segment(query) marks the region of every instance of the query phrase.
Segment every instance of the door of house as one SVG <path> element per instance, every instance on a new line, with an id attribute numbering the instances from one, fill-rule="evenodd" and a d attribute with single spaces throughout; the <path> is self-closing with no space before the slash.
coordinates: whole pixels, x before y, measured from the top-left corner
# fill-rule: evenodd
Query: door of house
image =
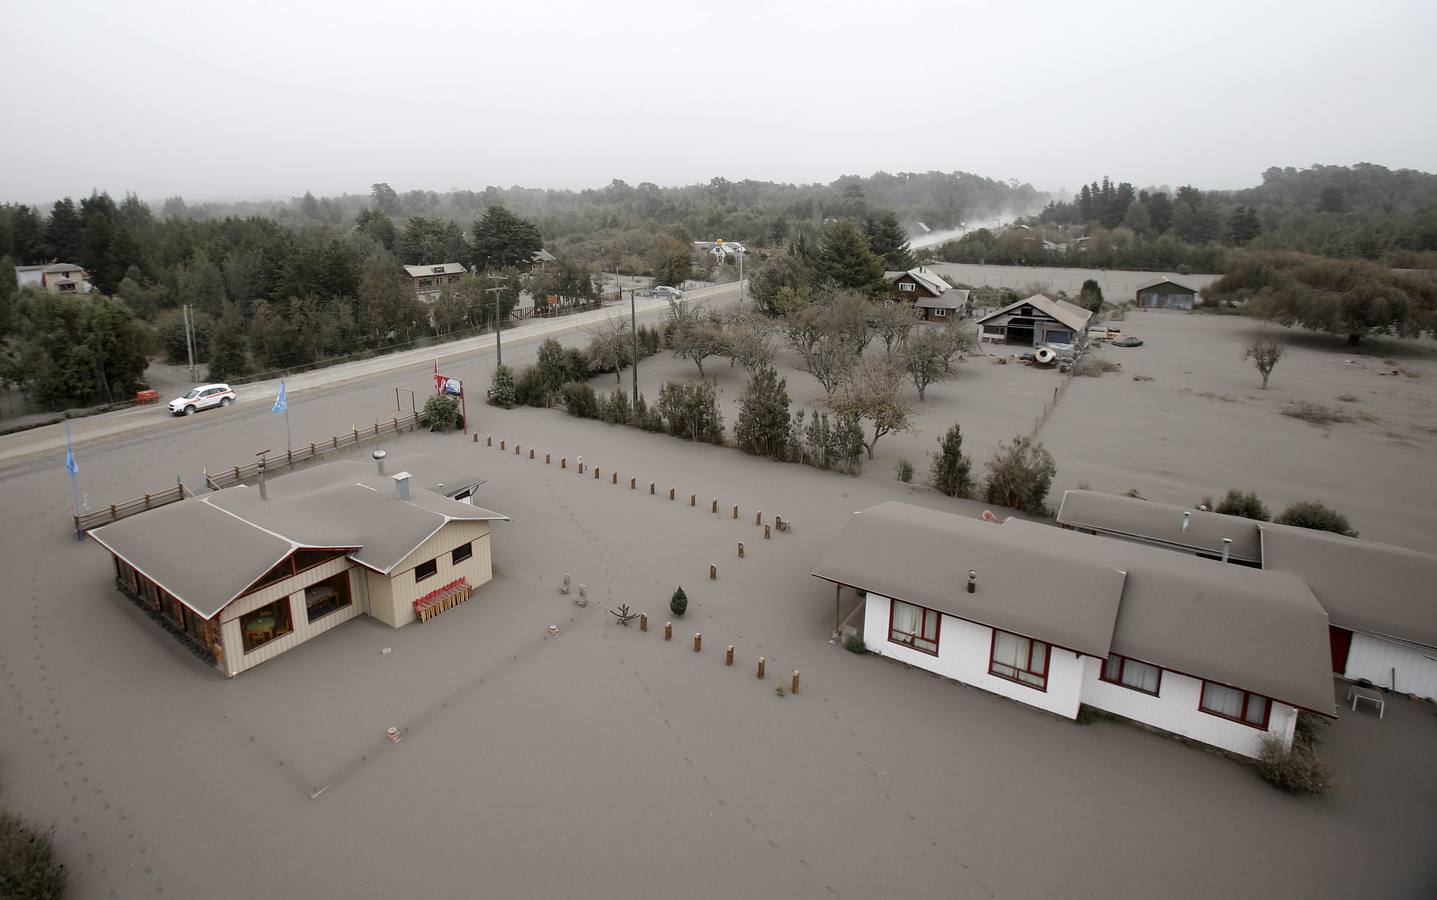
<path id="1" fill-rule="evenodd" d="M 1331 654 L 1333 671 L 1336 674 L 1345 674 L 1346 667 L 1352 639 L 1352 631 L 1329 625 Z"/>

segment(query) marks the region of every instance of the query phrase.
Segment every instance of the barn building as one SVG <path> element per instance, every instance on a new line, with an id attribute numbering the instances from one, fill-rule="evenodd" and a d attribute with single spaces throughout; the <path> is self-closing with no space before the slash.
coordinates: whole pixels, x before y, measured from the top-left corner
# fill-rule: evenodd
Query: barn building
<path id="1" fill-rule="evenodd" d="M 1040 293 L 998 309 L 977 319 L 980 340 L 1029 347 L 1038 347 L 1046 344 L 1073 345 L 1086 339 L 1091 312 L 1065 300 Z"/>
<path id="2" fill-rule="evenodd" d="M 999 524 L 889 501 L 856 513 L 837 544 L 812 572 L 816 577 L 865 592 L 863 641 L 868 650 L 1073 720 L 1084 705 L 1245 757 L 1258 757 L 1264 737 L 1275 737 L 1290 747 L 1299 709 L 1332 717 L 1335 697 L 1327 662 L 1327 614 L 1304 582 L 1293 575 L 1211 562 L 1011 518 Z"/>
<path id="3" fill-rule="evenodd" d="M 188 499 L 90 531 L 88 535 L 112 554 L 118 589 L 196 654 L 229 678 L 314 638 L 363 613 L 397 628 L 461 601 L 492 578 L 490 523 L 507 517 L 472 504 L 474 490 L 481 481 L 440 459 L 411 453 L 388 461 L 398 472 L 391 477 L 384 473 L 385 459 L 373 467 L 358 461 L 336 461 L 252 487 L 241 485 Z"/>
<path id="4" fill-rule="evenodd" d="M 1136 292 L 1136 304 L 1143 308 L 1192 310 L 1197 304 L 1198 293 L 1195 289 L 1168 279 L 1162 279 L 1140 287 Z"/>

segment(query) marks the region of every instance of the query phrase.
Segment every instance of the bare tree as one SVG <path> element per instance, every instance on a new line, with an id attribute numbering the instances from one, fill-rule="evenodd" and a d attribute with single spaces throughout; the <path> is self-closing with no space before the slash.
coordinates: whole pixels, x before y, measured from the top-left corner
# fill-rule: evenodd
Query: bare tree
<path id="1" fill-rule="evenodd" d="M 1262 390 L 1267 388 L 1270 375 L 1285 351 L 1285 343 L 1266 332 L 1260 332 L 1245 349 L 1243 358 L 1253 360 L 1254 365 L 1261 374 L 1262 382 Z"/>
<path id="2" fill-rule="evenodd" d="M 850 417 L 871 427 L 873 436 L 863 442 L 869 459 L 873 459 L 877 441 L 886 434 L 911 430 L 910 418 L 913 403 L 905 385 L 905 372 L 884 360 L 869 359 L 864 361 L 850 373 L 844 382 L 837 398 L 830 400 L 831 406 L 840 417 Z"/>
<path id="3" fill-rule="evenodd" d="M 898 363 L 914 383 L 920 401 L 925 399 L 926 389 L 930 384 L 946 380 L 955 374 L 953 357 L 962 353 L 968 345 L 968 336 L 956 327 L 945 326 L 941 328 L 925 328 L 911 338 L 898 357 Z"/>
<path id="4" fill-rule="evenodd" d="M 752 376 L 762 369 L 772 364 L 775 354 L 772 328 L 767 318 L 748 311 L 738 311 L 726 317 L 723 324 L 728 337 L 727 352 L 732 364 L 740 365 Z"/>
<path id="5" fill-rule="evenodd" d="M 615 316 L 601 322 L 586 331 L 590 337 L 587 353 L 591 368 L 598 371 L 612 370 L 616 378 L 616 382 L 621 382 L 621 369 L 632 362 L 632 334 L 628 321 L 621 316 Z"/>
<path id="6" fill-rule="evenodd" d="M 691 359 L 697 367 L 701 378 L 705 377 L 703 365 L 705 360 L 711 357 L 725 355 L 727 348 L 727 337 L 720 322 L 709 309 L 701 304 L 680 301 L 671 304 L 669 320 L 665 327 L 666 340 L 675 357 Z"/>
<path id="7" fill-rule="evenodd" d="M 812 346 L 802 353 L 806 371 L 818 381 L 825 391 L 826 396 L 831 399 L 838 387 L 853 371 L 859 363 L 859 356 L 841 335 L 821 331 Z"/>
<path id="8" fill-rule="evenodd" d="M 905 345 L 912 330 L 919 320 L 916 308 L 911 304 L 904 302 L 889 302 L 875 306 L 870 318 L 870 326 L 875 335 L 884 343 L 886 357 L 892 359 L 895 349 Z"/>

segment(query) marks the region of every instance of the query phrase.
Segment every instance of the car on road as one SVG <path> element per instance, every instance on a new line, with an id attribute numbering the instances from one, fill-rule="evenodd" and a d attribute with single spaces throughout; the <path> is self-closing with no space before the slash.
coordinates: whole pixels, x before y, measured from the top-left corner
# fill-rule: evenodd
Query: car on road
<path id="1" fill-rule="evenodd" d="M 666 286 L 657 286 L 650 291 L 651 296 L 659 297 L 672 300 L 682 298 L 683 292 L 675 287 Z"/>
<path id="2" fill-rule="evenodd" d="M 1130 348 L 1143 346 L 1143 341 L 1137 337 L 1129 335 L 1113 341 L 1111 341 L 1111 345 L 1117 347 Z"/>
<path id="3" fill-rule="evenodd" d="M 228 384 L 215 383 L 198 386 L 185 395 L 169 402 L 169 410 L 174 416 L 192 415 L 199 410 L 217 406 L 226 408 L 238 398 Z"/>

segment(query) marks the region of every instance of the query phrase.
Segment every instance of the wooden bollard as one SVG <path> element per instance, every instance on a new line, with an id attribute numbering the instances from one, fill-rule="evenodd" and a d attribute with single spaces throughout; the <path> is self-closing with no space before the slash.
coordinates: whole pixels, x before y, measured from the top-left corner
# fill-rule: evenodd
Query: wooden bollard
<path id="1" fill-rule="evenodd" d="M 764 539 L 771 539 L 771 526 L 765 523 L 764 528 Z"/>
<path id="2" fill-rule="evenodd" d="M 640 630 L 643 632 L 647 632 L 648 628 L 648 618 L 646 613 L 641 613 L 639 618 L 640 626 Z"/>
<path id="3" fill-rule="evenodd" d="M 632 490 L 636 489 L 636 484 L 637 480 L 636 477 L 631 476 L 630 481 L 630 489 Z"/>
<path id="4" fill-rule="evenodd" d="M 535 460 L 535 451 L 532 447 L 529 451 L 529 456 L 527 457 L 531 460 Z"/>
<path id="5" fill-rule="evenodd" d="M 672 639 L 672 622 L 665 622 L 664 635 L 665 642 Z"/>
<path id="6" fill-rule="evenodd" d="M 725 657 L 725 662 L 726 666 L 732 666 L 734 658 L 735 649 L 733 645 L 729 645 L 726 650 Z"/>
<path id="7" fill-rule="evenodd" d="M 759 657 L 757 665 L 757 678 L 761 680 L 765 677 L 765 657 Z"/>
<path id="8" fill-rule="evenodd" d="M 709 580 L 716 580 L 717 576 L 717 568 L 716 564 L 710 564 L 709 569 Z"/>
<path id="9" fill-rule="evenodd" d="M 520 455 L 521 451 L 521 449 L 520 445 L 516 444 L 515 451 L 514 450 L 515 455 Z"/>
<path id="10" fill-rule="evenodd" d="M 472 441 L 477 444 L 479 435 L 476 432 L 472 437 Z"/>
<path id="11" fill-rule="evenodd" d="M 492 436 L 486 436 L 486 446 L 492 447 Z"/>
<path id="12" fill-rule="evenodd" d="M 650 483 L 649 490 L 650 495 L 654 495 L 656 491 L 656 487 L 655 483 L 651 481 Z"/>
<path id="13" fill-rule="evenodd" d="M 567 457 L 561 457 L 561 470 L 567 467 Z"/>
<path id="14" fill-rule="evenodd" d="M 783 520 L 781 515 L 776 515 L 775 518 L 774 526 L 777 530 L 782 531 L 783 529 Z"/>
<path id="15" fill-rule="evenodd" d="M 691 492 L 690 501 L 690 507 L 696 507 L 696 494 Z"/>
<path id="16" fill-rule="evenodd" d="M 670 501 L 675 500 L 676 493 L 676 489 L 672 486 L 669 490 L 668 497 Z"/>
<path id="17" fill-rule="evenodd" d="M 716 514 L 718 511 L 718 503 L 717 498 L 713 498 L 711 506 L 711 512 Z"/>
<path id="18" fill-rule="evenodd" d="M 737 554 L 740 559 L 745 558 L 745 548 L 743 542 L 738 542 L 737 549 Z"/>
<path id="19" fill-rule="evenodd" d="M 501 438 L 500 447 L 501 451 L 506 449 L 506 441 L 502 439 Z"/>
<path id="20" fill-rule="evenodd" d="M 584 462 L 580 461 L 578 463 L 578 474 L 583 474 L 586 470 L 586 466 Z"/>
<path id="21" fill-rule="evenodd" d="M 738 504 L 732 507 L 732 518 L 736 520 L 738 518 L 739 510 Z"/>
<path id="22" fill-rule="evenodd" d="M 601 474 L 601 468 L 596 466 L 593 470 L 593 477 L 596 481 L 600 478 Z"/>
<path id="23" fill-rule="evenodd" d="M 548 452 L 546 452 L 544 461 L 546 465 L 551 464 L 551 454 Z"/>
<path id="24" fill-rule="evenodd" d="M 755 519 L 755 526 L 762 524 L 762 514 L 761 510 L 756 512 Z"/>
<path id="25" fill-rule="evenodd" d="M 794 670 L 792 675 L 791 692 L 796 695 L 800 693 L 800 675 L 799 670 Z"/>
<path id="26" fill-rule="evenodd" d="M 614 486 L 618 484 L 619 477 L 617 472 L 613 472 L 611 482 Z"/>
<path id="27" fill-rule="evenodd" d="M 701 652 L 701 644 L 702 642 L 701 633 L 695 633 L 693 639 L 693 648 L 694 652 Z"/>

